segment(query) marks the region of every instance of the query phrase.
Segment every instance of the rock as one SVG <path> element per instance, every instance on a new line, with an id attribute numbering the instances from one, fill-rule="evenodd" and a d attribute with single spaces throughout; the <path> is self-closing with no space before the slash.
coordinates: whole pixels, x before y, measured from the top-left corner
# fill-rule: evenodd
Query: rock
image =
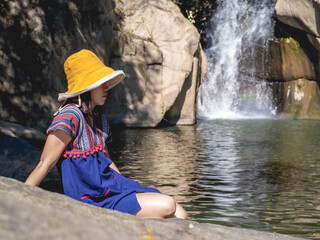
<path id="1" fill-rule="evenodd" d="M 320 34 L 319 20 L 320 18 L 320 2 L 315 0 L 314 1 L 304 0 L 278 0 L 275 5 L 276 17 L 282 22 L 288 25 L 304 31 L 308 34 L 308 38 L 315 48 L 320 52 L 319 40 Z"/>
<path id="2" fill-rule="evenodd" d="M 0 238 L 9 240 L 30 239 L 36 240 L 41 239 L 120 239 L 124 240 L 139 239 L 164 239 L 171 240 L 182 239 L 186 240 L 197 239 L 210 239 L 222 240 L 226 239 L 249 240 L 253 239 L 258 240 L 266 239 L 289 240 L 298 239 L 289 236 L 278 234 L 242 229 L 226 227 L 212 224 L 201 224 L 196 222 L 173 219 L 169 220 L 144 219 L 115 211 L 100 208 L 79 202 L 61 194 L 49 192 L 36 187 L 29 186 L 12 179 L 0 177 L 0 193 L 2 197 L 0 199 L 0 221 L 1 225 L 0 232 Z"/>
<path id="3" fill-rule="evenodd" d="M 274 41 L 270 42 L 271 66 L 271 76 L 269 76 L 269 80 L 274 81 L 286 81 L 295 80 L 301 78 L 305 78 L 310 80 L 314 80 L 318 79 L 318 71 L 317 66 L 311 61 L 310 56 L 306 50 L 300 46 L 299 42 L 289 36 L 288 38 L 281 38 L 278 42 Z"/>
<path id="4" fill-rule="evenodd" d="M 271 48 L 272 62 L 270 81 L 276 81 L 274 88 L 277 96 L 275 100 L 279 102 L 279 114 L 286 117 L 298 119 L 320 119 L 319 109 L 320 110 L 319 86 L 318 82 L 320 78 L 320 66 L 319 62 L 320 46 L 320 30 L 319 26 L 320 8 L 320 1 L 298 0 L 278 0 L 275 6 L 277 20 L 276 35 L 279 39 L 278 44 L 280 51 L 277 50 L 277 43 L 273 43 Z M 281 81 L 289 81 L 284 83 Z"/>
<path id="5" fill-rule="evenodd" d="M 14 136 L 7 135 L 2 132 L 0 134 L 1 145 L 0 152 L 0 164 L 1 162 L 0 175 L 2 176 L 11 177 L 22 181 L 26 179 L 28 175 L 32 170 L 35 166 L 37 162 L 40 158 L 40 153 L 33 147 L 26 142 Z"/>
<path id="6" fill-rule="evenodd" d="M 0 132 L 12 137 L 16 137 L 26 141 L 30 144 L 36 147 L 40 147 L 42 148 L 46 140 L 47 136 L 43 133 L 33 128 L 21 126 L 21 125 L 16 124 L 0 120 Z"/>
<path id="7" fill-rule="evenodd" d="M 128 1 L 116 1 L 116 10 L 121 17 L 116 45 L 119 46 L 120 51 L 111 56 L 110 63 L 118 69 L 122 69 L 127 73 L 127 77 L 120 86 L 110 91 L 110 98 L 115 100 L 107 103 L 107 112 L 111 121 L 129 126 L 138 126 L 153 127 L 158 125 L 164 119 L 171 124 L 191 124 L 195 122 L 196 110 L 196 92 L 206 73 L 206 58 L 200 44 L 200 36 L 197 30 L 181 13 L 178 7 L 168 0 L 154 1 L 139 0 L 134 2 Z"/>
<path id="8" fill-rule="evenodd" d="M 293 27 L 300 29 L 315 36 L 320 36 L 319 20 L 320 16 L 320 10 L 319 12 L 320 3 L 319 1 L 301 0 L 279 0 L 276 2 L 275 9 L 277 18 L 282 22 Z"/>
<path id="9" fill-rule="evenodd" d="M 269 41 L 269 51 L 267 56 L 270 64 L 267 69 L 266 74 L 266 79 L 269 81 L 282 81 L 283 79 L 282 59 L 279 41 L 277 40 L 272 40 L 274 41 Z"/>
<path id="10" fill-rule="evenodd" d="M 277 83 L 278 87 L 277 86 L 278 94 L 278 98 L 280 98 L 278 103 L 281 107 L 280 111 L 280 115 L 287 118 L 301 119 L 316 120 L 320 120 L 320 91 L 317 82 L 304 79 L 297 79 L 299 80 L 290 81 L 282 83 Z"/>
<path id="11" fill-rule="evenodd" d="M 0 121 L 0 166 L 1 164 L 0 175 L 3 176 L 14 178 L 21 181 L 25 181 L 37 164 L 39 162 L 42 149 L 47 136 L 45 134 L 34 129 L 21 126 L 16 124 Z M 42 186 L 45 188 L 61 192 L 61 187 L 60 180 L 57 169 L 53 168 L 45 178 Z"/>

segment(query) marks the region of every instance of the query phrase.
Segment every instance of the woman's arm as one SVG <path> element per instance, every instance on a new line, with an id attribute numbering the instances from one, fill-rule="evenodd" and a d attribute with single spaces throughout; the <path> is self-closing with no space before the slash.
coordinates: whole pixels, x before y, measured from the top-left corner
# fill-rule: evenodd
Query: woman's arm
<path id="1" fill-rule="evenodd" d="M 62 153 L 72 139 L 69 134 L 62 130 L 57 130 L 49 134 L 44 147 L 39 163 L 33 171 L 29 176 L 25 183 L 34 186 L 38 186 L 42 181 L 48 173 L 55 165 L 59 159 Z"/>
<path id="2" fill-rule="evenodd" d="M 108 166 L 111 168 L 120 174 L 121 174 L 114 162 L 113 162 Z M 105 145 L 106 154 L 105 152 L 105 154 L 107 158 L 111 159 L 109 153 L 108 148 L 107 150 L 107 145 Z"/>

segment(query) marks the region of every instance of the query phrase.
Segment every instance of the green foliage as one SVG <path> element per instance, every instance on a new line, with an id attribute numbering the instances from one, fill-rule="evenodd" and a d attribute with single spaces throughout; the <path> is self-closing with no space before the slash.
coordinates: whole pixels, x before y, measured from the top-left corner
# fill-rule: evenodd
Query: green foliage
<path id="1" fill-rule="evenodd" d="M 216 0 L 187 0 L 189 1 L 183 0 L 170 0 L 180 8 L 181 12 L 188 20 L 194 24 L 197 28 L 201 26 L 201 24 L 207 21 L 210 17 L 213 11 L 216 7 L 217 5 Z"/>
<path id="2" fill-rule="evenodd" d="M 289 44 L 291 43 L 294 44 L 296 53 L 299 55 L 301 52 L 301 47 L 298 41 L 297 41 L 291 37 L 287 37 L 286 39 L 286 43 Z"/>
<path id="3" fill-rule="evenodd" d="M 196 22 L 192 11 L 190 10 L 189 12 L 187 11 L 188 20 L 192 23 L 195 24 Z"/>

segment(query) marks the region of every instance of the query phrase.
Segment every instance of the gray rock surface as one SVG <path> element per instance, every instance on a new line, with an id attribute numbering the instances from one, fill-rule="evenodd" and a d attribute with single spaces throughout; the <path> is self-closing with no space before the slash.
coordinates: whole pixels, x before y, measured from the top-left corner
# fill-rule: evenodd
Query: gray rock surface
<path id="1" fill-rule="evenodd" d="M 21 125 L 16 124 L 0 120 L 0 133 L 13 137 L 20 138 L 23 140 L 36 147 L 38 146 L 39 147 L 43 146 L 46 140 L 47 136 L 42 132 L 30 127 L 25 127 Z"/>
<path id="2" fill-rule="evenodd" d="M 12 179 L 0 177 L 0 222 L 1 226 L 0 231 L 0 239 L 16 240 L 25 239 L 39 240 L 46 239 L 66 239 L 70 240 L 89 239 L 119 239 L 123 240 L 144 239 L 158 240 L 162 239 L 173 240 L 181 239 L 188 240 L 194 239 L 223 240 L 227 239 L 246 240 L 271 240 L 275 239 L 280 240 L 289 240 L 298 239 L 289 236 L 271 233 L 242 229 L 226 227 L 212 224 L 200 224 L 196 222 L 171 219 L 172 220 L 163 220 L 143 219 L 126 214 L 81 203 L 61 194 L 49 192 L 36 187 L 31 187 Z"/>
<path id="3" fill-rule="evenodd" d="M 46 135 L 43 133 L 35 129 L 3 121 L 0 120 L 0 175 L 16 179 L 21 181 L 25 181 L 39 161 L 42 149 L 46 139 Z M 59 181 L 59 176 L 56 168 L 53 168 L 50 172 L 46 177 L 44 183 L 48 181 Z"/>

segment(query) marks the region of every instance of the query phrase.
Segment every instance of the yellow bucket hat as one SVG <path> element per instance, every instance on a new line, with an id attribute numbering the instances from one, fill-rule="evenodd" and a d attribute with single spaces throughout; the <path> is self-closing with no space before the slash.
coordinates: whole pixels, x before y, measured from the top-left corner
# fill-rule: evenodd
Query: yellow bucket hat
<path id="1" fill-rule="evenodd" d="M 68 91 L 64 93 L 59 93 L 58 101 L 63 101 L 69 98 L 71 98 L 92 90 L 100 86 L 106 82 L 109 89 L 110 89 L 117 85 L 125 76 L 124 72 L 121 70 L 116 71 L 109 67 L 105 66 L 101 60 L 92 52 L 88 50 L 84 49 L 76 53 L 75 53 L 68 57 L 64 64 L 64 70 L 66 75 L 68 86 Z"/>

